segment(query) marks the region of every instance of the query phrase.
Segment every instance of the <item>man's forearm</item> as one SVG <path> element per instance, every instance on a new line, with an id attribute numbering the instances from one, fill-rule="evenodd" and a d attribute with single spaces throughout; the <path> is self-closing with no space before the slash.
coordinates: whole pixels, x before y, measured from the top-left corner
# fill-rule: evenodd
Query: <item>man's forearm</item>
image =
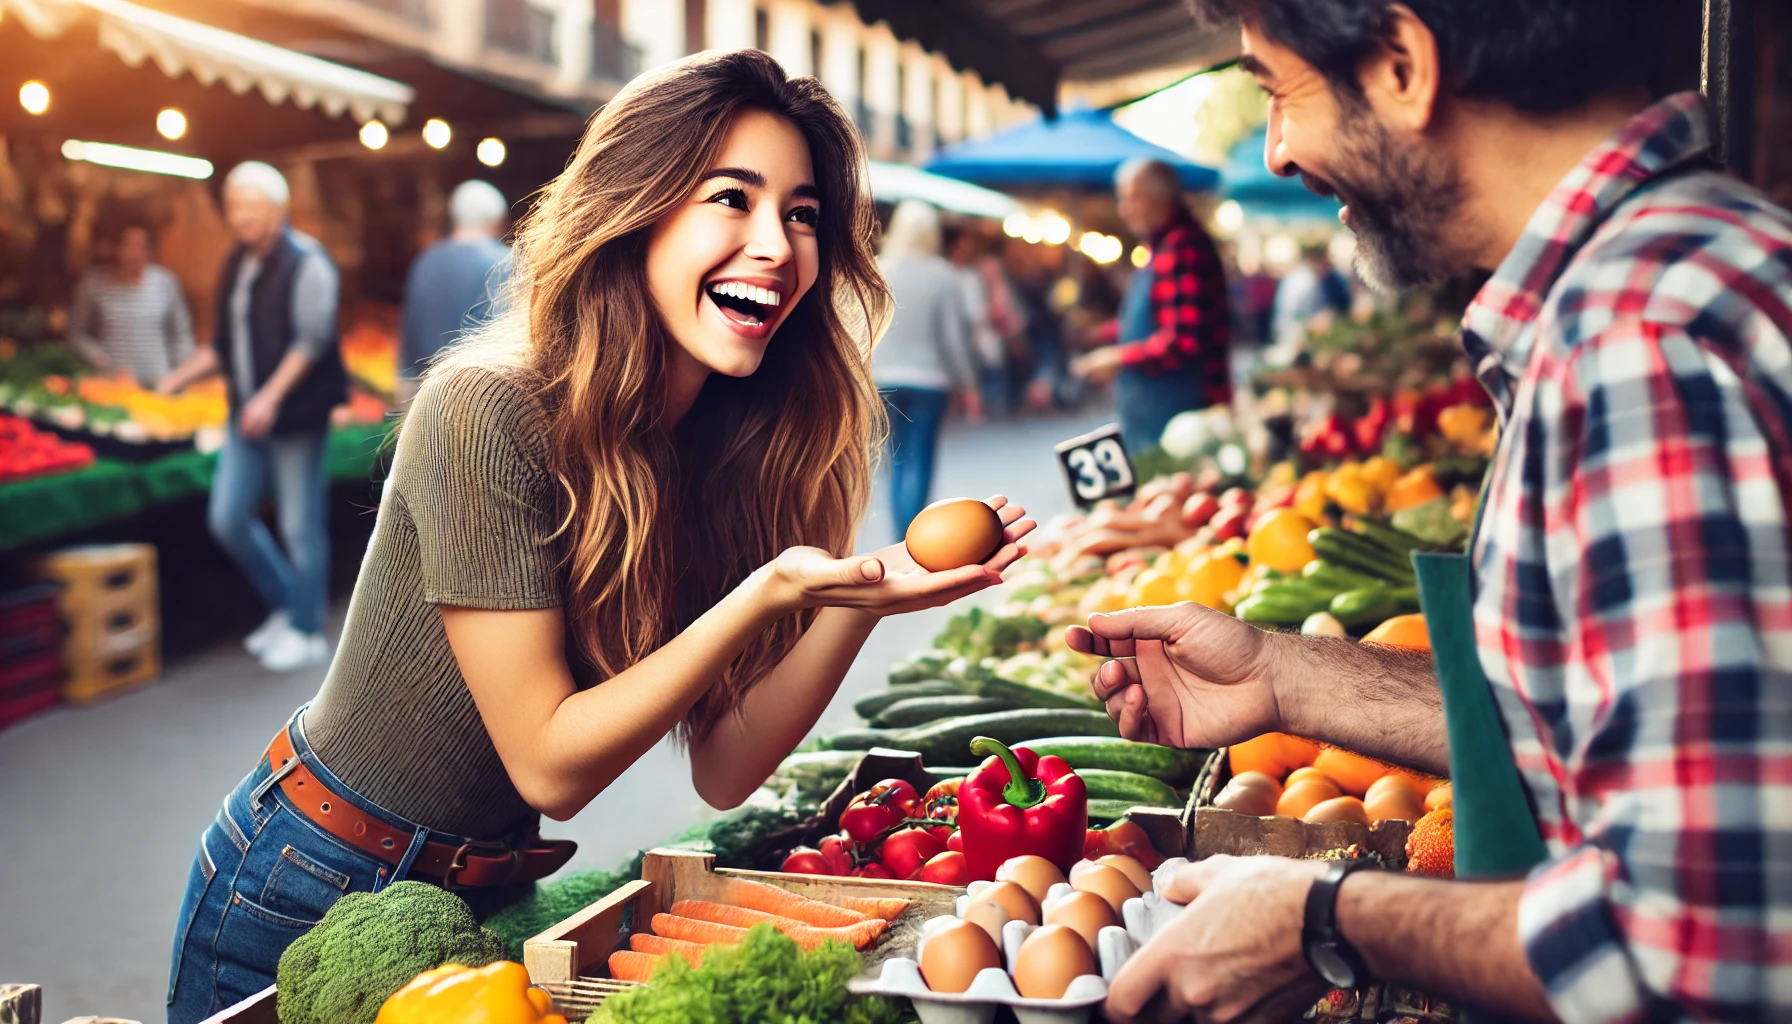
<path id="1" fill-rule="evenodd" d="M 1360 951 L 1374 977 L 1426 993 L 1458 1006 L 1482 1010 L 1511 1020 L 1556 1022 L 1543 989 L 1530 968 L 1519 937 L 1517 915 L 1524 882 L 1454 882 L 1379 871 L 1353 873 L 1338 890 L 1337 919 L 1347 939 Z"/>
<path id="2" fill-rule="evenodd" d="M 290 390 L 303 376 L 311 364 L 311 358 L 304 352 L 294 348 L 288 350 L 275 371 L 263 385 L 259 393 L 269 395 L 276 403 L 281 402 Z"/>
<path id="3" fill-rule="evenodd" d="M 1348 639 L 1277 634 L 1273 639 L 1271 660 L 1277 703 L 1284 731 L 1340 746 L 1358 753 L 1424 771 L 1445 775 L 1449 769 L 1449 746 L 1434 663 L 1428 653 L 1380 645 L 1364 645 Z"/>

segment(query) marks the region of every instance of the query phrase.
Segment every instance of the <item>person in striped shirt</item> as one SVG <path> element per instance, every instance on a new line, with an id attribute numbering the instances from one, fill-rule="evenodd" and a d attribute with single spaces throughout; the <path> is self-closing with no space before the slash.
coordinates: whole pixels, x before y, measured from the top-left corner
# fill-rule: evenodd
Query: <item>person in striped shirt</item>
<path id="1" fill-rule="evenodd" d="M 129 373 L 142 387 L 153 388 L 195 349 L 191 315 L 179 281 L 171 271 L 153 262 L 152 234 L 146 223 L 125 223 L 114 236 L 111 265 L 93 267 L 78 281 L 70 307 L 68 341 L 81 357 L 99 371 Z"/>
<path id="2" fill-rule="evenodd" d="M 1472 581 L 1460 595 L 1426 587 L 1426 614 L 1436 655 L 1335 638 L 1274 634 L 1194 604 L 1099 615 L 1067 637 L 1072 647 L 1111 657 L 1094 684 L 1125 737 L 1190 748 L 1229 744 L 1268 732 L 1288 732 L 1457 780 L 1455 864 L 1477 878 L 1444 880 L 1275 857 L 1212 857 L 1182 869 L 1161 891 L 1189 908 L 1153 938 L 1113 981 L 1106 1009 L 1112 1021 L 1275 1019 L 1309 1006 L 1329 986 L 1379 979 L 1504 1019 L 1582 1024 L 1696 1020 L 1792 1021 L 1792 217 L 1719 166 L 1706 104 L 1693 92 L 1661 96 L 1648 80 L 1660 43 L 1687 5 L 1645 0 L 1197 0 L 1198 11 L 1241 17 L 1245 67 L 1269 90 L 1268 166 L 1344 199 L 1364 280 L 1384 288 L 1418 285 L 1477 268 L 1494 272 L 1465 315 L 1462 343 L 1501 416 L 1501 434 L 1466 567 L 1434 554 L 1417 566 L 1467 568 Z M 1514 800 L 1499 806 L 1463 800 L 1479 768 L 1504 767 Z M 1481 874 L 1473 857 L 1519 848 L 1527 868 Z M 1504 740 L 1459 761 L 1490 724 Z M 1509 810 L 1503 831 L 1464 828 Z"/>

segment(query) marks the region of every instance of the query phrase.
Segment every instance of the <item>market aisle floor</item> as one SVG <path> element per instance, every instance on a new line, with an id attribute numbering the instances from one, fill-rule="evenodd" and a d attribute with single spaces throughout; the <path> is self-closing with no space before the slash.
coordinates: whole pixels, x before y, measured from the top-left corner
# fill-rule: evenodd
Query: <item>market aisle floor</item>
<path id="1" fill-rule="evenodd" d="M 226 792 L 248 770 L 284 717 L 317 690 L 322 671 L 269 676 L 231 642 L 173 666 L 159 685 L 93 707 L 48 713 L 0 734 L 0 982 L 30 980 L 46 987 L 45 1020 L 54 1022 L 78 1015 L 114 1015 L 154 1024 L 162 1021 L 172 921 L 196 842 Z M 950 425 L 943 439 L 935 496 L 1006 493 L 1047 517 L 1070 507 L 1050 445 L 1104 421 L 1088 414 L 978 426 Z M 572 868 L 610 868 L 637 849 L 673 836 L 712 812 L 695 796 L 682 755 L 662 743 L 570 823 L 550 824 L 550 834 L 578 840 L 582 849 Z M 880 685 L 886 665 L 929 639 L 950 612 L 937 610 L 889 621 L 874 633 L 819 727 L 827 732 L 856 723 L 849 706 L 854 695 Z M 864 546 L 882 546 L 893 539 L 881 490 L 867 522 Z"/>

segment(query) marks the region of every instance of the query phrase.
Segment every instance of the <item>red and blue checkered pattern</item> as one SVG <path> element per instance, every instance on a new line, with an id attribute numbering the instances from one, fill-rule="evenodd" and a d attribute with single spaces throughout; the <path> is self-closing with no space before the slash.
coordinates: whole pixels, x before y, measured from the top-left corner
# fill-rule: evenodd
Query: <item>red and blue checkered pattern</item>
<path id="1" fill-rule="evenodd" d="M 1710 136 L 1703 100 L 1687 93 L 1657 103 L 1587 159 L 1555 189 L 1465 317 L 1464 342 L 1502 413 L 1503 428 L 1475 550 L 1477 646 L 1552 857 L 1529 877 L 1518 916 L 1530 963 L 1564 1022 L 1792 1019 L 1792 341 L 1792 216 L 1707 162 Z"/>
<path id="2" fill-rule="evenodd" d="M 1146 339 L 1122 347 L 1123 365 L 1154 375 L 1194 369 L 1199 372 L 1207 403 L 1221 406 L 1231 401 L 1229 292 L 1225 271 L 1217 249 L 1208 235 L 1184 209 L 1152 242 L 1150 263 L 1139 272 L 1154 274 L 1150 296 L 1156 331 Z M 1106 341 L 1114 341 L 1115 325 L 1109 324 Z"/>

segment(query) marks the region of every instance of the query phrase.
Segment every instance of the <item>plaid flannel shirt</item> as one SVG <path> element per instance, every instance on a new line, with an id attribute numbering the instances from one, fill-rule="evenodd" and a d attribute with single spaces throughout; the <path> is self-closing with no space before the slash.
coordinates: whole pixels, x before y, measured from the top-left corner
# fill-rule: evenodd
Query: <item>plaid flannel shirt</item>
<path id="1" fill-rule="evenodd" d="M 1126 344 L 1120 349 L 1124 366 L 1153 375 L 1194 370 L 1201 375 L 1204 397 L 1209 404 L 1222 405 L 1231 401 L 1229 289 L 1223 265 L 1213 241 L 1185 209 L 1151 241 L 1151 260 L 1140 272 L 1154 275 L 1150 296 L 1156 330 L 1149 337 Z M 1119 324 L 1111 323 L 1106 328 L 1106 340 L 1115 341 Z"/>
<path id="2" fill-rule="evenodd" d="M 1474 551 L 1476 643 L 1551 856 L 1529 876 L 1518 913 L 1529 964 L 1566 1023 L 1693 1019 L 1792 1019 L 1792 349 L 1792 216 L 1708 164 L 1709 130 L 1702 99 L 1685 93 L 1650 107 L 1564 179 L 1534 215 L 1519 243 L 1465 315 L 1463 342 L 1500 409 L 1504 426 Z"/>

